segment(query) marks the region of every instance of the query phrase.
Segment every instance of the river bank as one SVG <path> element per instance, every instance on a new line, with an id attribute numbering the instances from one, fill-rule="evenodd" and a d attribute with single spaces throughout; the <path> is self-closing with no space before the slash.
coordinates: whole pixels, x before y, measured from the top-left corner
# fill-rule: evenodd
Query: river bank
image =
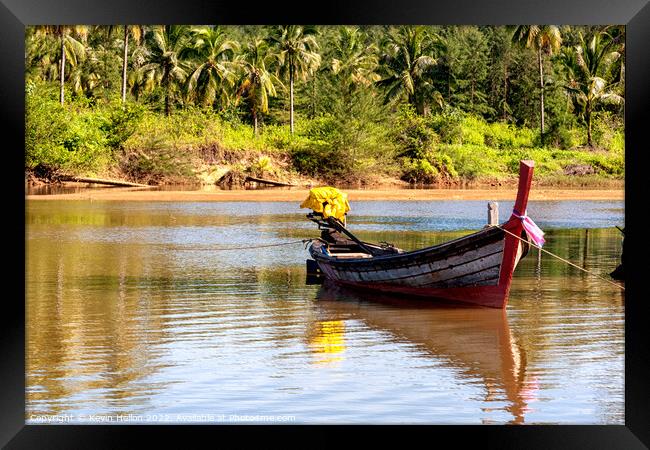
<path id="1" fill-rule="evenodd" d="M 535 179 L 539 186 L 609 189 L 622 185 L 624 177 L 624 138 L 622 130 L 613 125 L 607 129 L 615 133 L 591 146 L 580 137 L 583 133 L 577 128 L 575 138 L 560 142 L 550 140 L 544 145 L 537 141 L 536 130 L 499 122 L 490 122 L 476 115 L 439 113 L 427 118 L 419 117 L 409 110 L 393 112 L 390 119 L 382 119 L 367 130 L 348 117 L 326 116 L 311 119 L 300 116 L 293 134 L 285 122 L 265 124 L 256 136 L 248 125 L 199 109 L 179 110 L 169 117 L 131 103 L 124 112 L 122 105 L 86 106 L 73 103 L 62 108 L 54 98 L 42 104 L 40 96 L 31 96 L 29 102 L 28 140 L 26 146 L 26 177 L 35 182 L 55 182 L 62 177 L 107 178 L 151 185 L 190 183 L 242 189 L 250 177 L 299 186 L 324 184 L 370 188 L 386 184 L 430 184 L 456 188 L 516 185 L 520 159 L 535 160 Z"/>
<path id="2" fill-rule="evenodd" d="M 302 201 L 308 196 L 309 188 L 298 188 L 249 190 L 151 190 L 127 188 L 108 188 L 63 194 L 41 195 L 26 195 L 27 201 L 76 200 L 103 201 L 189 202 L 245 202 L 256 201 L 263 202 Z M 451 200 L 478 200 L 513 201 L 516 196 L 516 188 L 494 189 L 479 188 L 475 189 L 404 189 L 386 187 L 375 189 L 343 189 L 348 195 L 349 201 L 381 201 L 388 200 L 411 201 Z M 536 189 L 532 188 L 530 195 L 530 201 L 575 200 L 624 200 L 624 190 L 602 189 L 558 189 L 548 188 Z"/>

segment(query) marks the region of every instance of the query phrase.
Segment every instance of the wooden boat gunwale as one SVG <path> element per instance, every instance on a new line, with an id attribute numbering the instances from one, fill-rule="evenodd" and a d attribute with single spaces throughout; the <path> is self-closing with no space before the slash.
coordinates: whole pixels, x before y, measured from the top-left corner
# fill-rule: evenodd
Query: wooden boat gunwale
<path id="1" fill-rule="evenodd" d="M 505 232 L 496 227 L 490 227 L 455 239 L 431 246 L 419 249 L 398 253 L 373 256 L 371 259 L 366 258 L 340 259 L 317 252 L 314 256 L 327 260 L 330 263 L 341 263 L 341 265 L 363 264 L 365 263 L 370 264 L 386 260 L 395 261 L 403 258 L 406 259 L 433 251 L 447 255 L 452 255 L 455 253 L 448 253 L 447 247 L 460 243 L 466 243 L 470 245 L 468 241 L 482 235 L 489 235 L 493 234 L 503 236 Z"/>

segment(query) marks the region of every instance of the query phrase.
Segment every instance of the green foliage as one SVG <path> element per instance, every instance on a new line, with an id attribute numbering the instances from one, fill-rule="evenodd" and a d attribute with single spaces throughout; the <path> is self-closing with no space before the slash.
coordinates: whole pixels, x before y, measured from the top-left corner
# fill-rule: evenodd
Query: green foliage
<path id="1" fill-rule="evenodd" d="M 593 131 L 592 129 L 594 143 L 599 147 L 604 149 L 618 152 L 622 152 L 624 148 L 624 140 L 623 125 L 618 117 L 609 111 L 597 111 L 593 117 Z"/>
<path id="2" fill-rule="evenodd" d="M 624 176 L 624 27 L 561 27 L 561 47 L 555 29 L 540 27 L 549 37 L 537 39 L 534 26 L 519 26 L 515 41 L 512 28 L 488 26 L 368 26 L 358 27 L 290 26 L 200 27 L 184 26 L 134 26 L 127 48 L 127 103 L 121 103 L 123 28 L 100 26 L 61 27 L 57 26 L 28 27 L 26 31 L 26 168 L 42 167 L 78 173 L 98 173 L 119 166 L 132 177 L 156 181 L 168 176 L 184 176 L 206 148 L 214 153 L 213 162 L 235 164 L 242 157 L 240 172 L 270 176 L 291 170 L 323 180 L 364 181 L 384 176 L 400 176 L 412 182 L 437 182 L 456 179 L 507 178 L 517 174 L 519 158 L 535 158 L 539 177 L 558 177 L 579 167 L 603 177 Z M 60 39 L 66 47 L 65 105 L 59 104 Z M 540 138 L 540 54 L 543 68 L 545 130 L 543 143 Z M 295 130 L 290 130 L 289 79 L 294 83 Z M 594 151 L 580 150 L 589 144 Z"/>
<path id="3" fill-rule="evenodd" d="M 545 144 L 567 150 L 578 145 L 575 133 L 573 133 L 568 129 L 558 124 L 553 124 L 545 133 Z M 539 145 L 540 141 L 539 135 L 535 135 L 535 143 Z"/>
<path id="4" fill-rule="evenodd" d="M 454 163 L 458 176 L 470 180 L 478 179 L 482 176 L 491 177 L 503 177 L 506 173 L 506 166 L 500 156 L 500 152 L 494 148 L 482 146 L 453 144 L 441 146 L 440 151 L 449 156 Z"/>
<path id="5" fill-rule="evenodd" d="M 325 176 L 331 176 L 343 172 L 345 168 L 345 161 L 340 159 L 340 152 L 333 146 L 328 144 L 337 138 L 339 131 L 339 125 L 332 116 L 322 116 L 312 120 L 299 122 L 297 136 L 310 136 L 310 139 L 305 138 L 302 142 L 287 143 L 290 148 L 291 156 L 294 167 L 301 173 L 310 176 L 315 176 L 322 174 Z"/>
<path id="6" fill-rule="evenodd" d="M 270 158 L 267 156 L 260 156 L 255 163 L 248 167 L 248 172 L 257 177 L 262 177 L 273 172 L 273 165 Z"/>
<path id="7" fill-rule="evenodd" d="M 487 103 L 487 97 L 484 87 L 488 73 L 488 63 L 489 51 L 487 37 L 475 26 L 454 27 L 454 32 L 448 34 L 448 51 L 449 69 L 454 81 L 451 98 L 453 104 L 469 112 L 485 114 L 493 112 Z"/>
<path id="8" fill-rule="evenodd" d="M 590 164 L 596 169 L 598 173 L 605 175 L 618 176 L 624 176 L 624 158 L 620 157 L 613 158 L 606 155 L 590 155 L 587 159 Z"/>
<path id="9" fill-rule="evenodd" d="M 525 127 L 516 127 L 511 124 L 503 122 L 497 122 L 489 123 L 480 116 L 465 113 L 457 109 L 446 108 L 443 112 L 432 117 L 430 121 L 431 127 L 440 135 L 442 144 L 461 144 L 492 147 L 502 149 L 532 146 L 535 132 Z"/>
<path id="10" fill-rule="evenodd" d="M 430 184 L 442 181 L 453 179 L 458 177 L 458 173 L 455 168 L 452 160 L 447 154 L 443 154 L 436 152 L 427 152 L 423 157 L 414 159 L 406 158 L 402 161 L 402 179 L 412 183 L 419 183 Z"/>
<path id="11" fill-rule="evenodd" d="M 25 152 L 26 168 L 31 169 L 39 165 L 51 167 L 58 167 L 66 161 L 68 153 L 61 143 L 64 141 L 68 124 L 65 115 L 65 110 L 59 103 L 45 95 L 35 93 L 38 88 L 32 83 L 27 85 L 26 94 L 26 117 Z"/>
<path id="12" fill-rule="evenodd" d="M 191 161 L 175 148 L 154 137 L 146 148 L 137 151 L 133 151 L 123 154 L 119 162 L 122 172 L 130 178 L 142 182 L 153 184 L 159 183 L 167 178 L 180 177 L 189 177 L 193 175 Z"/>
<path id="13" fill-rule="evenodd" d="M 31 87 L 26 94 L 26 168 L 31 169 L 39 165 L 46 167 L 51 171 L 94 172 L 106 167 L 112 160 L 108 136 L 101 126 L 105 123 L 102 112 L 76 106 L 74 103 L 64 106 L 48 97 L 37 94 L 39 89 Z"/>
<path id="14" fill-rule="evenodd" d="M 435 41 L 429 34 L 427 29 L 422 26 L 402 26 L 388 29 L 383 47 L 383 53 L 380 59 L 379 72 L 381 78 L 377 81 L 377 85 L 384 89 L 384 102 L 387 104 L 406 100 L 410 104 L 416 108 L 420 114 L 424 113 L 430 100 L 432 91 L 430 82 L 433 69 L 437 63 L 436 59 L 432 56 L 432 46 Z"/>
<path id="15" fill-rule="evenodd" d="M 440 137 L 442 143 L 461 144 L 463 141 L 463 133 L 462 124 L 464 116 L 463 112 L 455 108 L 448 107 L 443 110 L 443 112 L 434 116 L 431 121 L 432 127 Z"/>
<path id="16" fill-rule="evenodd" d="M 107 135 L 108 142 L 108 146 L 113 149 L 120 149 L 126 141 L 135 131 L 145 112 L 145 108 L 141 105 L 136 103 L 126 103 L 124 105 L 114 102 L 107 107 L 104 123 L 100 125 L 100 129 Z"/>
<path id="17" fill-rule="evenodd" d="M 431 150 L 433 144 L 437 142 L 438 138 L 434 130 L 429 124 L 429 120 L 426 118 L 417 114 L 414 107 L 408 104 L 401 107 L 396 117 L 394 135 L 395 133 L 395 141 L 401 150 L 399 155 L 414 159 L 420 159 L 424 158 L 425 154 Z"/>
<path id="18" fill-rule="evenodd" d="M 487 129 L 485 121 L 475 116 L 465 116 L 461 123 L 462 143 L 472 145 L 485 145 L 485 133 Z"/>
<path id="19" fill-rule="evenodd" d="M 294 144 L 291 151 L 293 163 L 297 170 L 302 173 L 313 176 L 320 175 L 327 179 L 336 179 L 350 182 L 364 179 L 368 176 L 386 174 L 393 168 L 394 162 L 393 156 L 394 150 L 393 146 L 388 138 L 388 131 L 382 125 L 361 119 L 352 119 L 344 122 L 333 117 L 322 117 L 313 120 L 302 130 L 297 133 L 304 141 Z M 310 134 L 303 135 L 304 131 Z"/>
<path id="20" fill-rule="evenodd" d="M 488 147 L 482 147 L 466 145 L 448 145 L 440 149 L 453 160 L 459 176 L 468 179 L 477 179 L 483 177 L 499 179 L 515 178 L 519 170 L 519 161 L 523 159 L 531 159 L 535 161 L 535 173 L 536 179 L 540 180 L 565 174 L 565 169 L 575 166 L 587 166 L 592 168 L 597 175 L 619 177 L 624 175 L 624 159 L 622 154 L 595 154 L 589 151 L 565 150 L 541 148 L 520 148 L 501 150 Z"/>
<path id="21" fill-rule="evenodd" d="M 428 184 L 433 183 L 438 179 L 439 171 L 428 160 L 424 158 L 418 159 L 409 159 L 404 162 L 402 179 L 412 183 L 419 183 L 417 182 Z"/>
<path id="22" fill-rule="evenodd" d="M 493 122 L 495 123 L 486 124 L 487 128 L 484 133 L 484 139 L 485 145 L 501 149 L 506 149 L 524 147 L 529 147 L 533 145 L 533 140 L 536 134 L 533 130 L 523 127 L 519 128 L 507 123 L 501 122 Z"/>
<path id="23" fill-rule="evenodd" d="M 293 149 L 291 153 L 292 161 L 295 168 L 301 173 L 310 176 L 316 176 L 321 175 L 325 177 L 331 176 L 334 174 L 342 172 L 345 168 L 344 162 L 337 158 L 337 153 L 334 148 L 323 146 L 313 145 L 309 145 Z"/>

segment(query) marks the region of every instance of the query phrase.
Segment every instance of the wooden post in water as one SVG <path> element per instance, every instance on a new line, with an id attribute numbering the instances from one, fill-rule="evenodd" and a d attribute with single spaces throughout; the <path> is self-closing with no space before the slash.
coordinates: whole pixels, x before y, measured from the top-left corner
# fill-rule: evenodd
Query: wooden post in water
<path id="1" fill-rule="evenodd" d="M 488 205 L 488 226 L 495 226 L 499 224 L 499 220 L 498 203 L 496 202 L 489 202 Z"/>
<path id="2" fill-rule="evenodd" d="M 585 230 L 585 238 L 583 252 L 583 267 L 586 268 L 587 266 L 587 257 L 589 250 L 588 241 L 589 243 L 589 230 L 587 227 Z"/>

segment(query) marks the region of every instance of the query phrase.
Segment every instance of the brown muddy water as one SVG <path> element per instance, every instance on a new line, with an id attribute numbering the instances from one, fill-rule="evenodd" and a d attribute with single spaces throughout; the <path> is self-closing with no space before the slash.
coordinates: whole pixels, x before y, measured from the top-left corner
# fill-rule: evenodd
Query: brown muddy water
<path id="1" fill-rule="evenodd" d="M 505 311 L 401 299 L 304 282 L 307 253 L 301 244 L 246 250 L 219 249 L 287 242 L 318 236 L 314 226 L 295 202 L 100 202 L 54 201 L 26 203 L 26 283 L 27 423 L 292 423 L 341 424 L 372 423 L 481 424 L 624 424 L 624 291 L 534 250 L 520 264 L 515 273 L 509 304 Z M 485 201 L 423 202 L 354 202 L 348 226 L 366 240 L 389 241 L 407 250 L 442 242 L 484 226 L 486 214 Z M 528 213 L 547 234 L 546 249 L 605 277 L 619 262 L 622 235 L 613 226 L 624 226 L 623 202 L 617 201 L 530 202 Z M 503 220 L 513 202 L 499 202 Z"/>

